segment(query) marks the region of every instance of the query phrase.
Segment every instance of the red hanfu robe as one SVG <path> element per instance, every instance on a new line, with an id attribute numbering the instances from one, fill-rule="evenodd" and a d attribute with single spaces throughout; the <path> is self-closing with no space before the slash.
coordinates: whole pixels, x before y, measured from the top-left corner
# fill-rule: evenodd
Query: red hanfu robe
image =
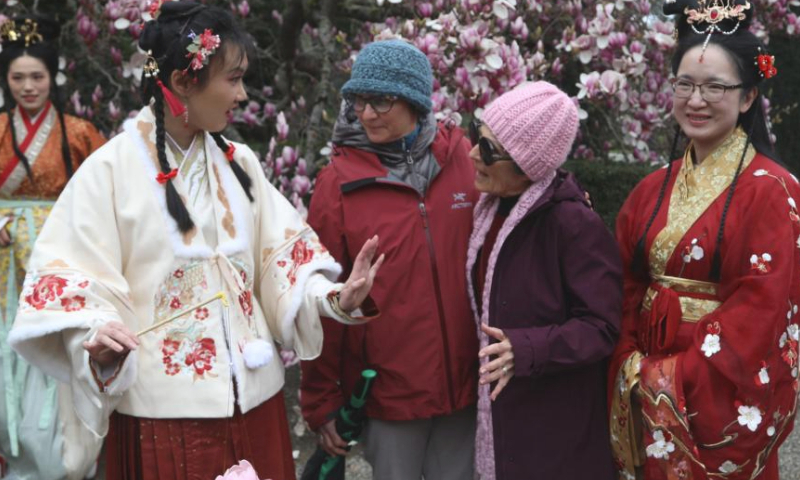
<path id="1" fill-rule="evenodd" d="M 610 372 L 611 438 L 621 478 L 670 479 L 778 479 L 777 449 L 792 429 L 798 398 L 798 305 L 800 301 L 800 219 L 795 201 L 800 199 L 800 188 L 796 179 L 775 162 L 749 148 L 727 213 L 722 241 L 718 243 L 718 234 L 729 188 L 746 143 L 746 136 L 739 128 L 700 165 L 694 165 L 689 153 L 674 165 L 662 205 L 645 240 L 647 279 L 632 272 L 634 249 L 655 206 L 666 168 L 651 174 L 634 189 L 621 210 L 617 222 L 617 235 L 625 268 L 622 337 L 612 358 Z M 708 281 L 716 247 L 721 249 L 721 276 L 718 284 Z M 634 389 L 640 405 L 630 402 Z"/>

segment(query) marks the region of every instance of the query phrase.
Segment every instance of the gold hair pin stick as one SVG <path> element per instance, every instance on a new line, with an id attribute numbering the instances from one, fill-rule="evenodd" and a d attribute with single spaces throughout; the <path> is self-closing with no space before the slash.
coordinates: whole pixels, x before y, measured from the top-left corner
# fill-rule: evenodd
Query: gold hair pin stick
<path id="1" fill-rule="evenodd" d="M 195 310 L 211 303 L 217 300 L 221 301 L 223 305 L 227 307 L 229 304 L 226 293 L 223 291 L 219 291 L 212 297 L 202 302 L 184 310 L 164 320 L 150 326 L 138 332 L 135 336 L 140 337 L 145 334 L 160 328 L 161 327 L 168 324 L 181 317 L 190 313 Z"/>

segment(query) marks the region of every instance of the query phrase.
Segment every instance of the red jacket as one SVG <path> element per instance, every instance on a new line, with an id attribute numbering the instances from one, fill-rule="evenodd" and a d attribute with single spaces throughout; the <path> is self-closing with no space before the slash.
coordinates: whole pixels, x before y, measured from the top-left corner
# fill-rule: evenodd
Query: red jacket
<path id="1" fill-rule="evenodd" d="M 448 414 L 476 402 L 478 341 L 467 292 L 466 255 L 472 220 L 472 208 L 478 197 L 474 187 L 474 167 L 468 156 L 469 146 L 460 128 L 440 125 L 431 149 L 441 169 L 431 182 L 423 198 L 411 186 L 387 179 L 388 172 L 375 154 L 348 147 L 336 147 L 330 164 L 319 172 L 307 219 L 324 244 L 344 267 L 344 279 L 363 243 L 375 234 L 380 236 L 380 251 L 387 256 L 369 295 L 381 309 L 381 317 L 363 326 L 345 326 L 327 319 L 323 321 L 324 345 L 320 358 L 302 364 L 301 407 L 306 420 L 314 431 L 327 421 L 349 395 L 362 369 L 369 367 L 379 372 L 367 405 L 368 417 L 392 421 L 416 419 Z"/>

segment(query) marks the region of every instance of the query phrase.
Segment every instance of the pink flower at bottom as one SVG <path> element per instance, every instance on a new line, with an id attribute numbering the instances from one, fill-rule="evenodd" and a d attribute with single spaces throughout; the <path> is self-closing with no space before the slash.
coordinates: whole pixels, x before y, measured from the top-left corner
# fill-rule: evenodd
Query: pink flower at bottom
<path id="1" fill-rule="evenodd" d="M 217 476 L 215 480 L 259 480 L 258 476 L 251 464 L 246 460 L 241 460 L 238 465 L 235 465 L 230 468 L 222 476 Z"/>

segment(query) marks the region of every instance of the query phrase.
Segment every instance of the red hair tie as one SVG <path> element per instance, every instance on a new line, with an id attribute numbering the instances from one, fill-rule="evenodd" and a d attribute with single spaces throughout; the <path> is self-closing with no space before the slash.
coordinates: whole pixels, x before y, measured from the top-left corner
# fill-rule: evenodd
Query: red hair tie
<path id="1" fill-rule="evenodd" d="M 161 172 L 157 175 L 156 179 L 160 184 L 164 184 L 168 181 L 176 177 L 178 172 L 178 170 L 177 169 L 173 169 L 168 173 L 164 174 L 166 173 Z"/>
<path id="2" fill-rule="evenodd" d="M 234 159 L 234 153 L 236 149 L 234 145 L 232 144 L 228 144 L 228 147 L 226 151 L 225 150 L 225 155 L 229 162 L 232 162 Z"/>

